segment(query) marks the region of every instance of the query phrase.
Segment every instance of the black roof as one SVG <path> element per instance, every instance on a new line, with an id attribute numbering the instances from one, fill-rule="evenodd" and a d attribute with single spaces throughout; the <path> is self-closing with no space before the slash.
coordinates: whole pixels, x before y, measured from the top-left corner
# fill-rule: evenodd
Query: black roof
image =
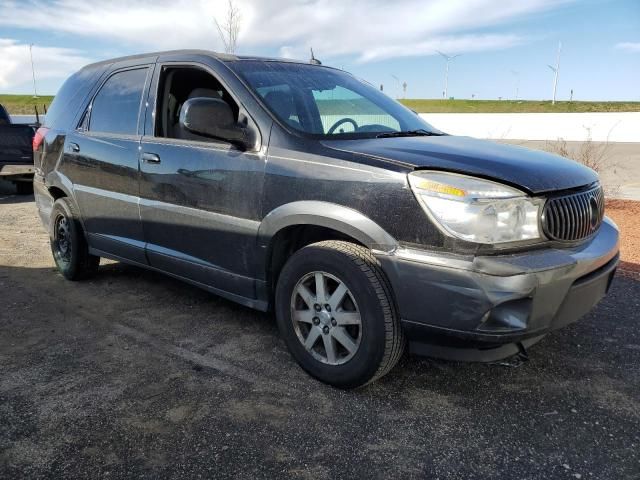
<path id="1" fill-rule="evenodd" d="M 222 61 L 240 61 L 244 60 L 265 61 L 272 61 L 292 63 L 299 63 L 308 64 L 309 62 L 298 60 L 279 58 L 241 55 L 236 55 L 217 52 L 209 50 L 195 49 L 182 49 L 178 50 L 174 50 L 144 53 L 103 60 L 85 66 L 85 68 L 90 68 L 120 62 L 157 56 L 170 55 L 204 55 L 212 57 Z"/>

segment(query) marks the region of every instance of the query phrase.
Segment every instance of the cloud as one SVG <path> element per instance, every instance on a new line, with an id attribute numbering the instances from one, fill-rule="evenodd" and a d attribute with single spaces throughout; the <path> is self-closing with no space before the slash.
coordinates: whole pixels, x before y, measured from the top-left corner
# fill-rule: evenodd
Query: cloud
<path id="1" fill-rule="evenodd" d="M 363 61 L 378 60 L 391 55 L 422 55 L 429 52 L 432 45 L 449 46 L 459 52 L 512 46 L 526 40 L 511 32 L 476 34 L 482 30 L 498 27 L 523 17 L 557 8 L 568 0 L 427 0 L 308 0 L 293 2 L 289 0 L 238 0 L 243 19 L 239 42 L 242 50 L 247 52 L 260 48 L 288 48 L 293 52 L 313 46 L 325 58 L 346 55 L 358 56 Z M 227 0 L 112 0 L 108 2 L 89 2 L 85 0 L 5 0 L 0 7 L 0 25 L 25 28 L 41 25 L 51 31 L 113 40 L 136 50 L 148 49 L 195 48 L 220 49 L 221 45 L 213 19 L 226 11 Z M 460 34 L 467 34 L 467 40 L 453 38 Z M 479 39 L 481 48 L 472 42 Z"/>
<path id="2" fill-rule="evenodd" d="M 84 0 L 5 0 L 0 7 L 0 25 L 29 29 L 36 25 L 53 32 L 111 40 L 129 48 L 146 49 L 152 48 L 156 50 L 171 48 L 217 48 L 219 44 L 213 21 L 214 14 L 219 7 L 220 1 L 194 0 L 113 0 L 105 2 L 91 2 Z"/>
<path id="3" fill-rule="evenodd" d="M 506 26 L 520 19 L 555 10 L 572 0 L 405 0 L 237 0 L 242 16 L 238 53 L 249 53 L 279 51 L 282 56 L 307 59 L 311 45 L 318 57 L 326 61 L 340 57 L 363 62 L 378 61 L 394 57 L 432 55 L 441 50 L 451 54 L 503 49 L 530 42 L 532 38 L 515 31 L 505 31 Z M 138 52 L 182 48 L 223 49 L 214 22 L 215 17 L 222 18 L 227 9 L 227 0 L 112 0 L 105 2 L 90 2 L 86 0 L 3 0 L 0 4 L 0 26 L 30 30 L 35 24 L 51 33 L 51 38 L 63 45 L 82 45 L 82 38 L 99 40 L 109 45 L 109 50 Z M 38 46 L 38 74 L 67 76 L 84 61 L 84 57 L 108 58 L 114 55 L 106 51 L 86 53 L 77 50 Z M 7 39 L 0 52 L 0 87 L 19 84 L 29 72 L 25 67 L 25 47 Z"/>
<path id="4" fill-rule="evenodd" d="M 495 50 L 513 47 L 525 43 L 526 39 L 521 36 L 510 34 L 496 34 L 474 35 L 464 35 L 439 37 L 415 43 L 409 48 L 400 45 L 392 46 L 384 46 L 368 49 L 359 57 L 359 61 L 363 62 L 396 57 L 436 55 L 438 50 L 444 52 L 450 55 L 457 54 L 489 50 Z"/>
<path id="5" fill-rule="evenodd" d="M 35 68 L 38 79 L 51 78 L 63 78 L 91 61 L 76 50 L 64 48 L 33 46 L 33 56 Z M 14 40 L 0 38 L 0 90 L 32 81 L 31 63 L 28 44 L 21 44 Z"/>
<path id="6" fill-rule="evenodd" d="M 615 48 L 618 49 L 623 50 L 629 52 L 636 53 L 640 53 L 640 42 L 621 42 L 617 44 L 616 43 Z"/>
<path id="7" fill-rule="evenodd" d="M 281 55 L 308 57 L 309 47 L 313 46 L 319 57 L 324 58 L 345 55 L 354 55 L 361 61 L 373 61 L 395 56 L 410 56 L 434 54 L 434 49 L 447 49 L 454 53 L 511 47 L 528 41 L 527 37 L 511 32 L 486 32 L 523 17 L 555 8 L 564 3 L 541 0 L 505 1 L 481 0 L 404 0 L 392 2 L 385 0 L 352 0 L 348 2 L 328 0 L 310 0 L 283 7 L 283 0 L 256 3 L 252 23 L 247 27 L 251 32 L 243 41 L 258 45 L 271 44 L 281 48 Z"/>
<path id="8" fill-rule="evenodd" d="M 357 57 L 357 61 L 361 63 L 399 57 L 436 55 L 438 50 L 451 55 L 465 53 L 508 48 L 520 45 L 526 42 L 527 38 L 512 34 L 464 34 L 466 35 L 434 37 L 428 40 L 413 43 L 410 48 L 404 45 L 382 45 L 368 48 Z M 280 56 L 287 58 L 306 58 L 309 54 L 309 49 L 304 47 L 298 47 L 284 46 L 279 49 Z M 322 51 L 320 57 L 325 58 L 326 52 Z"/>

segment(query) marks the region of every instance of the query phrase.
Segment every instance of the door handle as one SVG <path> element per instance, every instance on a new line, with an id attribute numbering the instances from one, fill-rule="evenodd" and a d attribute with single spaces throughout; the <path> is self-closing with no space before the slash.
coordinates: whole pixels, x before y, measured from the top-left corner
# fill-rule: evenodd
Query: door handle
<path id="1" fill-rule="evenodd" d="M 69 148 L 71 152 L 76 152 L 76 153 L 80 151 L 80 147 L 77 143 L 73 142 L 70 142 L 69 144 Z"/>
<path id="2" fill-rule="evenodd" d="M 142 161 L 146 163 L 159 164 L 161 161 L 159 155 L 153 153 L 145 152 L 142 155 Z"/>

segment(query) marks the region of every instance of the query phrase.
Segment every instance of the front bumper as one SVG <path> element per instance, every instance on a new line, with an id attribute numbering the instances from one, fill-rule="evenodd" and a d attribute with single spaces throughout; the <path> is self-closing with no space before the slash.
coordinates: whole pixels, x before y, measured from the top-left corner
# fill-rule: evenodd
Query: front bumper
<path id="1" fill-rule="evenodd" d="M 606 218 L 596 236 L 586 243 L 576 247 L 544 249 L 505 255 L 468 257 L 400 248 L 389 254 L 378 254 L 377 257 L 391 282 L 402 323 L 409 340 L 411 352 L 442 358 L 473 361 L 494 361 L 518 353 L 521 346 L 530 346 L 550 331 L 576 321 L 590 310 L 607 293 L 618 263 L 619 237 L 617 227 Z"/>

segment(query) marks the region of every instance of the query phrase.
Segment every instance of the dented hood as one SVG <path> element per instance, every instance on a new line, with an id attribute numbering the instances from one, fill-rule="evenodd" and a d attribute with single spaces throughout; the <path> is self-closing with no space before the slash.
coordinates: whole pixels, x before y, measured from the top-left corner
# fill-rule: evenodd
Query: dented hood
<path id="1" fill-rule="evenodd" d="M 430 168 L 486 177 L 520 187 L 534 194 L 557 190 L 569 189 L 592 184 L 598 180 L 597 174 L 592 170 L 574 161 L 550 153 L 466 137 L 454 136 L 420 136 L 418 137 L 378 138 L 357 140 L 323 141 L 323 145 L 330 148 L 406 164 L 414 168 L 425 169 Z"/>

